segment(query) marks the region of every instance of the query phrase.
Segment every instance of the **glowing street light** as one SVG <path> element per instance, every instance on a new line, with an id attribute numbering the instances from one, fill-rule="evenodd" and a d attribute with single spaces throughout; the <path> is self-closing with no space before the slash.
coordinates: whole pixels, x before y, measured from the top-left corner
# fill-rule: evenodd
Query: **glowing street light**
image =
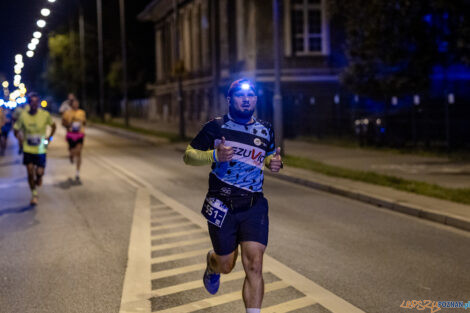
<path id="1" fill-rule="evenodd" d="M 39 39 L 35 38 L 34 37 L 31 41 L 31 43 L 34 43 L 32 44 L 37 45 L 39 43 Z"/>
<path id="2" fill-rule="evenodd" d="M 3 88 L 8 88 L 9 84 L 8 81 L 3 81 L 2 84 Z"/>
<path id="3" fill-rule="evenodd" d="M 48 2 L 53 3 L 57 0 L 48 0 Z"/>
<path id="4" fill-rule="evenodd" d="M 34 52 L 30 50 L 26 52 L 26 55 L 30 58 L 32 58 L 34 56 Z"/>
<path id="5" fill-rule="evenodd" d="M 35 50 L 36 49 L 36 45 L 32 43 L 29 43 L 28 45 L 28 49 L 31 50 Z"/>
<path id="6" fill-rule="evenodd" d="M 21 54 L 17 54 L 16 56 L 15 54 L 15 62 L 17 63 L 21 63 L 23 59 L 22 55 Z"/>
<path id="7" fill-rule="evenodd" d="M 33 37 L 38 39 L 42 37 L 42 33 L 38 31 L 36 31 L 33 33 Z"/>
<path id="8" fill-rule="evenodd" d="M 15 74 L 21 74 L 21 69 L 19 68 L 15 68 L 14 70 Z"/>
<path id="9" fill-rule="evenodd" d="M 45 27 L 46 26 L 46 22 L 43 20 L 41 19 L 37 21 L 37 26 L 41 28 Z"/>
<path id="10" fill-rule="evenodd" d="M 44 7 L 41 11 L 41 15 L 45 16 L 45 17 L 49 16 L 51 12 L 50 11 L 49 9 L 45 8 Z"/>
<path id="11" fill-rule="evenodd" d="M 22 81 L 21 80 L 21 75 L 18 74 L 14 76 L 14 80 Z"/>

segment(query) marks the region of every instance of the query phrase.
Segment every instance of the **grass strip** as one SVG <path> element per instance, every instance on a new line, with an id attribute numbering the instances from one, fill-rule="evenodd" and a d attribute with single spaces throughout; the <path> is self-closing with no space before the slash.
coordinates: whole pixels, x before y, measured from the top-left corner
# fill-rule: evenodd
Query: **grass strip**
<path id="1" fill-rule="evenodd" d="M 436 198 L 466 204 L 470 204 L 470 188 L 448 188 L 429 183 L 405 179 L 389 175 L 380 174 L 375 172 L 354 170 L 325 164 L 321 162 L 301 157 L 287 155 L 283 157 L 284 163 L 289 166 L 310 170 L 316 172 L 330 176 L 344 178 L 393 188 L 398 190 L 405 191 Z"/>
<path id="2" fill-rule="evenodd" d="M 128 127 L 123 123 L 112 121 L 103 122 L 98 119 L 92 119 L 92 123 L 119 128 L 136 133 L 141 134 L 164 138 L 168 139 L 172 143 L 188 141 L 189 138 L 182 139 L 179 135 L 174 133 L 154 130 L 143 128 L 132 126 L 131 125 Z"/>

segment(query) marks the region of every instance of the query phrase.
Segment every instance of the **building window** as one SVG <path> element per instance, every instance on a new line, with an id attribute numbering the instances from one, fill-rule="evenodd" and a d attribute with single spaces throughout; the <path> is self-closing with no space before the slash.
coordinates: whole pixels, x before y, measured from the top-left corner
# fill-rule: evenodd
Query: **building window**
<path id="1" fill-rule="evenodd" d="M 292 0 L 290 7 L 292 51 L 296 55 L 307 55 L 323 53 L 324 52 L 323 45 L 323 37 L 324 32 L 323 27 L 322 4 L 322 0 Z"/>

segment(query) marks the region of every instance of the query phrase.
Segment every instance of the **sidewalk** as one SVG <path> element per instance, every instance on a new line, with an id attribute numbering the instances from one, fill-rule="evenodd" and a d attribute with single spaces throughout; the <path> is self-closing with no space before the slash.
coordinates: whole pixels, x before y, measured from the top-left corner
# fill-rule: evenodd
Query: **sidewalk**
<path id="1" fill-rule="evenodd" d="M 345 148 L 290 140 L 285 140 L 285 149 L 287 154 L 307 158 L 328 164 L 356 170 L 370 171 L 408 179 L 416 180 L 451 188 L 470 188 L 470 162 L 456 162 L 445 158 L 420 156 L 362 149 Z M 274 176 L 281 179 L 324 191 L 347 197 L 388 209 L 463 229 L 470 230 L 470 205 L 462 204 L 420 195 L 391 188 L 340 178 L 332 177 L 303 169 L 286 167 L 280 174 L 272 174 L 267 172 L 269 176 Z M 164 141 L 118 129 L 119 134 L 154 144 L 160 144 Z M 142 128 L 162 130 L 160 125 L 144 121 L 138 121 L 137 125 Z M 187 143 L 173 144 L 178 151 L 183 152 L 186 147 Z M 100 129 L 116 133 L 116 128 L 96 125 Z M 165 131 L 172 131 L 166 127 Z"/>

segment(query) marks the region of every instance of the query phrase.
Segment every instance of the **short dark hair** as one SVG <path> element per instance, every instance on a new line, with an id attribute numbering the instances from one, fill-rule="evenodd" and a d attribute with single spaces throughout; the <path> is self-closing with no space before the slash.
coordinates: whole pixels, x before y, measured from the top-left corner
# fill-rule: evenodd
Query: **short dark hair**
<path id="1" fill-rule="evenodd" d="M 27 100 L 29 104 L 31 100 L 31 98 L 36 97 L 40 98 L 39 97 L 39 94 L 37 92 L 31 91 L 33 92 L 29 92 L 27 95 Z"/>

